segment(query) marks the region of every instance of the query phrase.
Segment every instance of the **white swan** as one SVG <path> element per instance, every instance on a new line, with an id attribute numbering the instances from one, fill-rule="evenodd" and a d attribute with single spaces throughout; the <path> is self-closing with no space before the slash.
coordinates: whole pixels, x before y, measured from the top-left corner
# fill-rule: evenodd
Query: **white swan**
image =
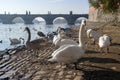
<path id="1" fill-rule="evenodd" d="M 65 33 L 58 31 L 58 35 L 55 35 L 53 39 L 53 44 L 57 47 L 59 47 L 63 45 L 69 44 L 73 45 L 77 45 L 79 44 L 75 41 L 70 39 L 64 39 L 62 38 L 67 38 L 65 34 Z"/>
<path id="2" fill-rule="evenodd" d="M 11 39 L 10 37 L 9 39 L 11 43 L 9 44 L 11 45 L 20 44 L 22 39 L 23 41 L 23 45 L 24 43 L 24 38 L 22 38 L 20 37 L 19 39 L 15 38 Z"/>
<path id="3" fill-rule="evenodd" d="M 71 63 L 75 63 L 75 67 L 77 70 L 77 66 L 76 63 L 77 63 L 79 58 L 81 58 L 81 54 L 82 56 L 85 52 L 84 45 L 85 45 L 83 41 L 84 41 L 83 38 L 83 34 L 85 29 L 86 21 L 82 21 L 82 23 L 79 30 L 79 45 L 64 45 L 59 48 L 52 53 L 52 59 L 51 57 L 48 61 L 52 62 L 56 61 L 57 62 L 63 62 L 67 64 Z"/>
<path id="4" fill-rule="evenodd" d="M 57 35 L 54 35 L 53 40 L 53 44 L 55 44 L 55 41 L 59 38 L 61 38 Z"/>
<path id="5" fill-rule="evenodd" d="M 88 29 L 87 32 L 87 37 L 93 41 L 93 44 L 96 44 L 94 43 L 100 39 L 98 38 L 102 35 L 100 33 L 92 29 Z"/>
<path id="6" fill-rule="evenodd" d="M 62 39 L 58 38 L 55 42 L 55 46 L 57 47 L 61 47 L 60 46 L 69 44 L 70 45 L 77 45 L 79 44 L 75 41 L 70 39 Z"/>
<path id="7" fill-rule="evenodd" d="M 111 45 L 111 38 L 106 34 L 105 34 L 99 38 L 99 43 L 98 44 L 100 48 L 101 52 L 103 48 L 107 48 L 106 54 L 107 52 L 108 54 L 110 43 Z"/>

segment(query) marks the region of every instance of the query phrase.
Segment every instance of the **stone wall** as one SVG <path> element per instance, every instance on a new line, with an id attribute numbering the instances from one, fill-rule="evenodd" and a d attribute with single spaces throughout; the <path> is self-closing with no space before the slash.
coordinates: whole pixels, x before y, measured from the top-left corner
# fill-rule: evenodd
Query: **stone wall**
<path id="1" fill-rule="evenodd" d="M 102 9 L 96 9 L 92 7 L 90 7 L 89 12 L 89 21 L 98 22 L 107 22 L 114 21 L 116 19 L 115 14 L 103 14 Z M 117 14 L 118 16 L 117 15 L 118 18 L 119 23 L 120 21 L 120 9 L 119 9 Z"/>

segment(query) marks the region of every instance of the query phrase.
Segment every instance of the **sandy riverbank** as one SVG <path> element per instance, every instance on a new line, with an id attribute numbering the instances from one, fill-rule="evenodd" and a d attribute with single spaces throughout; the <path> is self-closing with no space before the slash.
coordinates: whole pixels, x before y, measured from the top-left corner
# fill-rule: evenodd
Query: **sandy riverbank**
<path id="1" fill-rule="evenodd" d="M 112 39 L 113 44 L 110 47 L 110 53 L 106 54 L 101 54 L 97 47 L 93 46 L 95 45 L 90 45 L 86 48 L 86 52 L 80 60 L 79 65 L 80 70 L 68 69 L 66 69 L 64 65 L 62 66 L 57 63 L 52 64 L 48 62 L 47 63 L 47 59 L 55 49 L 55 47 L 53 46 L 49 46 L 44 50 L 43 51 L 39 50 L 39 55 L 37 56 L 35 56 L 33 52 L 29 52 L 25 49 L 23 49 L 19 50 L 21 51 L 13 52 L 15 54 L 11 54 L 10 59 L 5 61 L 0 60 L 0 73 L 3 73 L 0 75 L 0 79 L 1 78 L 8 76 L 10 77 L 10 80 L 120 80 L 120 27 L 108 25 L 104 25 L 104 27 L 100 28 L 99 27 L 97 28 L 100 33 L 104 33 L 108 34 L 112 37 L 113 41 Z M 75 27 L 71 33 L 72 35 L 72 39 L 77 40 L 78 40 L 78 27 Z M 100 24 L 98 24 L 94 26 L 100 26 Z M 95 24 L 91 24 L 90 26 L 94 25 Z M 89 25 L 86 26 L 89 28 Z M 72 63 L 71 66 L 73 66 Z M 91 27 L 94 28 L 96 27 Z"/>

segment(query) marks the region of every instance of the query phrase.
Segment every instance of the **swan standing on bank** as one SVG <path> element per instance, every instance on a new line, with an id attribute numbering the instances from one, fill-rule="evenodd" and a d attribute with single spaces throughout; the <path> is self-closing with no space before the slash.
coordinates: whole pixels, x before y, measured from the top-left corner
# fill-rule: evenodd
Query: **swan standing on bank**
<path id="1" fill-rule="evenodd" d="M 109 51 L 109 47 L 111 43 L 111 38 L 106 34 L 105 34 L 99 38 L 99 43 L 98 44 L 100 48 L 101 53 L 104 47 L 105 48 L 107 49 L 106 52 L 107 54 Z"/>
<path id="2" fill-rule="evenodd" d="M 54 62 L 60 62 L 61 63 L 62 62 L 67 64 L 72 63 L 76 64 L 75 65 L 75 69 L 77 69 L 78 58 L 79 60 L 81 57 L 85 52 L 84 45 L 85 45 L 83 37 L 83 35 L 85 31 L 86 21 L 82 20 L 82 21 L 79 31 L 79 45 L 64 45 L 59 48 L 52 53 L 52 58 L 51 58 L 47 61 Z"/>
<path id="3" fill-rule="evenodd" d="M 93 41 L 94 46 L 97 41 L 98 43 L 99 37 L 102 35 L 100 33 L 92 29 L 88 29 L 87 32 L 87 36 L 89 40 L 90 38 L 92 42 Z"/>

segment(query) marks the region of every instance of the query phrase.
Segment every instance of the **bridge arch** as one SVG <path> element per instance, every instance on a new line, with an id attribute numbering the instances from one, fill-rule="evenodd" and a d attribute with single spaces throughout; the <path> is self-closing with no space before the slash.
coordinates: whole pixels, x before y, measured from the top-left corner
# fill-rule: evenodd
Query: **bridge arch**
<path id="1" fill-rule="evenodd" d="M 88 19 L 84 17 L 80 17 L 76 19 L 74 23 L 74 25 L 80 26 L 78 25 L 80 25 L 82 20 L 86 20 Z"/>
<path id="2" fill-rule="evenodd" d="M 40 23 L 38 24 L 46 24 L 46 20 L 44 18 L 40 17 L 35 17 L 32 21 L 32 23 L 36 24 Z"/>
<path id="3" fill-rule="evenodd" d="M 12 23 L 25 23 L 25 22 L 22 17 L 15 17 L 14 19 L 13 17 Z"/>
<path id="4" fill-rule="evenodd" d="M 68 24 L 68 21 L 63 17 L 57 17 L 53 19 L 53 24 Z"/>

